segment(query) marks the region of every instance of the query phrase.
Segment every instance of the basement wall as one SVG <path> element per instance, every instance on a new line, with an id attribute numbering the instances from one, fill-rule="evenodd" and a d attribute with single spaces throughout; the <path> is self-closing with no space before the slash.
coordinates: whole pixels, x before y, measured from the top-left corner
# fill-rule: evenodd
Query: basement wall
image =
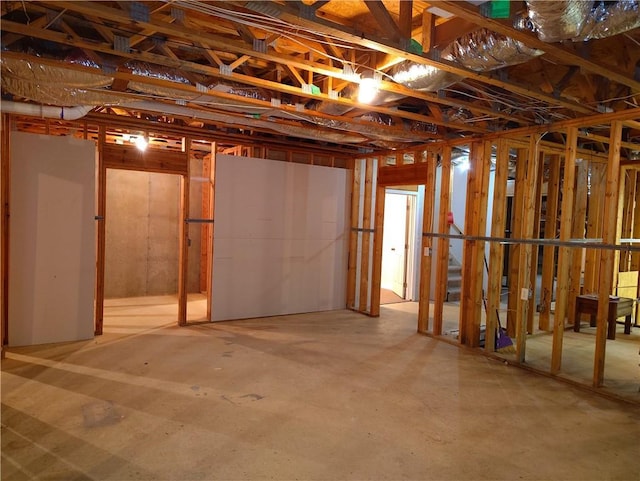
<path id="1" fill-rule="evenodd" d="M 348 229 L 350 174 L 348 170 L 233 156 L 218 155 L 216 161 L 215 219 L 213 281 L 213 320 L 226 320 L 338 309 L 345 309 L 348 247 Z"/>

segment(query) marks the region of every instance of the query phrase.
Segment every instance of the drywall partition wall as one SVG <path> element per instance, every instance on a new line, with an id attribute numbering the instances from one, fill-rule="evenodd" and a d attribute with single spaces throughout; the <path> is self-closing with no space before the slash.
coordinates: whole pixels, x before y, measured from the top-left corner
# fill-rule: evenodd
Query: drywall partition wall
<path id="1" fill-rule="evenodd" d="M 106 208 L 105 298 L 134 297 L 152 295 L 177 294 L 178 277 L 180 182 L 180 176 L 176 175 L 113 169 L 107 169 Z"/>
<path id="2" fill-rule="evenodd" d="M 348 246 L 348 204 L 350 174 L 348 170 L 259 159 L 219 155 L 216 160 L 214 255 L 212 300 L 213 320 L 225 320 L 345 308 L 346 300 L 346 281 Z"/>
<path id="3" fill-rule="evenodd" d="M 11 139 L 11 196 L 9 286 L 9 344 L 16 346 L 88 339 L 93 337 L 94 325 L 95 249 L 95 180 L 96 148 L 94 142 L 67 137 L 57 137 L 14 132 Z"/>

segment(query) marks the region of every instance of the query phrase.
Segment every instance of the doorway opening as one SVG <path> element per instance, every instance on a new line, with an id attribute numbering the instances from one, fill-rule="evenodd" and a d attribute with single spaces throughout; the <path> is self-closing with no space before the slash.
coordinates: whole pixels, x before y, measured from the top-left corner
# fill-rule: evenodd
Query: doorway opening
<path id="1" fill-rule="evenodd" d="M 112 329 L 156 327 L 175 323 L 178 316 L 178 297 L 180 214 L 180 175 L 109 168 L 107 174 L 105 230 L 105 325 Z"/>
<path id="2" fill-rule="evenodd" d="M 385 189 L 385 201 L 381 277 L 381 304 L 391 304 L 416 300 L 418 281 L 417 276 L 419 269 L 416 248 L 418 244 L 416 237 L 416 227 L 418 219 L 418 188 L 414 186 L 413 190 L 391 189 Z"/>

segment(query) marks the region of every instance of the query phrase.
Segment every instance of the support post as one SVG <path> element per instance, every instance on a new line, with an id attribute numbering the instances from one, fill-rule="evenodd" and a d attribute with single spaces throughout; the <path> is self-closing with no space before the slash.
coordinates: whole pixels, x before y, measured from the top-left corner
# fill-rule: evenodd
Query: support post
<path id="1" fill-rule="evenodd" d="M 422 333 L 427 332 L 428 328 L 431 284 L 432 254 L 432 237 L 424 234 L 432 233 L 433 227 L 436 166 L 436 161 L 435 154 L 429 152 L 428 159 L 428 168 L 424 191 L 423 216 L 420 259 L 420 281 L 419 296 L 418 325 L 417 330 Z"/>
<path id="2" fill-rule="evenodd" d="M 96 256 L 96 278 L 95 301 L 95 322 L 94 331 L 95 335 L 103 335 L 104 310 L 105 284 L 105 265 L 106 243 L 106 190 L 107 172 L 105 160 L 104 147 L 106 140 L 106 133 L 104 124 L 99 126 L 98 147 L 98 169 L 97 192 L 97 233 Z"/>
<path id="3" fill-rule="evenodd" d="M 602 235 L 603 243 L 612 245 L 616 240 L 618 218 L 617 220 L 620 179 L 620 155 L 622 128 L 622 121 L 613 121 L 611 125 L 609 148 L 609 157 L 607 166 Z M 605 354 L 607 329 L 607 322 L 609 307 L 609 297 L 612 287 L 614 274 L 613 270 L 616 253 L 614 250 L 606 249 L 601 253 L 600 270 L 600 281 L 601 285 L 598 298 L 598 309 L 596 321 L 596 341 L 593 380 L 593 387 L 601 387 L 604 380 Z"/>
<path id="4" fill-rule="evenodd" d="M 371 294 L 371 300 L 370 315 L 377 318 L 380 314 L 381 267 L 382 263 L 382 251 L 384 224 L 385 190 L 385 186 L 376 185 L 375 206 L 373 249 L 373 256 Z"/>
<path id="5" fill-rule="evenodd" d="M 352 171 L 351 213 L 350 218 L 351 225 L 349 247 L 347 282 L 347 308 L 356 309 L 355 303 L 357 268 L 358 254 L 357 256 L 358 237 L 359 215 L 361 184 L 362 164 L 364 161 L 360 159 L 356 159 L 354 163 L 354 167 Z"/>
<path id="6" fill-rule="evenodd" d="M 437 243 L 438 251 L 436 273 L 436 281 L 434 305 L 434 322 L 433 331 L 434 335 L 438 336 L 442 334 L 443 316 L 443 309 L 447 294 L 448 263 L 449 259 L 449 239 L 443 238 L 438 238 Z M 448 234 L 450 229 L 448 219 L 448 215 L 451 209 L 452 180 L 453 174 L 451 159 L 451 146 L 445 145 L 442 150 L 441 157 L 441 183 L 438 228 L 438 233 L 443 234 Z"/>
<path id="7" fill-rule="evenodd" d="M 363 312 L 367 312 L 369 296 L 369 289 L 370 285 L 369 280 L 371 229 L 372 186 L 373 179 L 374 163 L 373 159 L 369 158 L 365 160 L 365 180 L 363 210 L 363 225 L 361 253 L 359 297 L 359 311 Z"/>
<path id="8" fill-rule="evenodd" d="M 10 202 L 10 192 L 11 180 L 10 176 L 11 138 L 11 115 L 2 113 L 0 126 L 1 132 L 0 175 L 0 210 L 1 232 L 0 236 L 1 282 L 0 339 L 0 359 L 5 357 L 4 345 L 8 344 L 8 306 L 9 284 L 9 256 Z"/>
<path id="9" fill-rule="evenodd" d="M 189 198 L 190 182 L 189 165 L 191 145 L 191 139 L 187 137 L 185 149 L 187 173 L 181 176 L 180 191 L 181 195 L 180 216 L 179 249 L 178 296 L 178 325 L 183 326 L 187 324 L 187 290 L 189 227 L 187 220 L 189 216 Z"/>
<path id="10" fill-rule="evenodd" d="M 567 310 L 568 286 L 571 251 L 569 247 L 563 246 L 559 248 L 558 257 L 556 299 L 556 307 L 554 317 L 554 325 L 551 364 L 550 372 L 555 375 L 560 371 L 561 365 L 564 328 Z M 568 127 L 567 134 L 564 167 L 564 173 L 561 209 L 560 230 L 560 241 L 566 242 L 570 239 L 571 231 L 571 222 L 573 210 L 576 169 L 577 127 Z"/>

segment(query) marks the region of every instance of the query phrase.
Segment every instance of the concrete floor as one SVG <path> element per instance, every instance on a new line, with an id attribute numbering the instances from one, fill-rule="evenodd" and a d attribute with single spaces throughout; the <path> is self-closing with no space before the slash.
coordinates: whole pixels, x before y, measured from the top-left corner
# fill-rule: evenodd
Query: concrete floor
<path id="1" fill-rule="evenodd" d="M 640 406 L 617 402 L 415 333 L 415 315 L 385 306 L 379 319 L 344 311 L 175 327 L 175 304 L 158 298 L 144 309 L 129 301 L 108 307 L 104 335 L 91 341 L 10 349 L 2 365 L 2 479 L 93 480 L 341 479 L 488 480 L 640 480 Z"/>

